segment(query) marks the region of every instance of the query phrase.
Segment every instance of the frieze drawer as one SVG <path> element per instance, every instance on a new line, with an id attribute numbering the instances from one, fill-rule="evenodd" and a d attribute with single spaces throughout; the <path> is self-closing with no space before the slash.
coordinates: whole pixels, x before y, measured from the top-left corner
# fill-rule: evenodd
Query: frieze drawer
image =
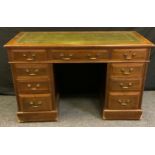
<path id="1" fill-rule="evenodd" d="M 23 62 L 27 62 L 32 63 L 30 62 L 45 61 L 47 59 L 47 55 L 45 50 L 13 50 L 9 52 L 9 57 L 10 61 L 21 62 L 21 61 Z"/>
<path id="2" fill-rule="evenodd" d="M 93 51 L 89 50 L 51 50 L 48 52 L 48 56 L 49 60 L 53 60 L 62 61 L 70 61 L 74 60 L 77 61 L 81 61 L 85 60 L 89 61 L 104 60 L 108 60 L 109 58 L 109 54 L 108 50 L 104 49 L 106 50 L 91 50 Z"/>
<path id="3" fill-rule="evenodd" d="M 144 60 L 148 60 L 149 56 L 149 50 L 144 48 L 145 49 L 113 49 L 112 52 L 112 60 L 128 61 L 134 61 L 138 60 L 140 61 Z"/>

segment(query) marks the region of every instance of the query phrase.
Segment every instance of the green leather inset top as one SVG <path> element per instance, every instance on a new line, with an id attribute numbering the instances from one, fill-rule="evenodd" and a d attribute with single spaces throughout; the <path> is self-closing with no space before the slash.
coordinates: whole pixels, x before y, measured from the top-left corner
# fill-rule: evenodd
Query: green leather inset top
<path id="1" fill-rule="evenodd" d="M 33 44 L 62 44 L 66 45 L 81 44 L 86 44 L 86 45 L 90 44 L 94 45 L 99 44 L 111 44 L 130 43 L 139 43 L 140 41 L 133 33 L 129 32 L 124 33 L 116 32 L 112 32 L 106 33 L 108 32 L 102 33 L 63 33 L 59 33 L 41 32 L 25 32 L 21 38 L 19 38 L 17 42 L 20 43 L 25 44 L 29 43 Z"/>
<path id="2" fill-rule="evenodd" d="M 58 31 L 60 32 L 22 32 L 17 35 L 4 46 L 7 47 L 84 47 L 88 46 L 93 47 L 91 46 L 104 47 L 114 47 L 118 46 L 123 47 L 141 47 L 143 46 L 152 47 L 155 45 L 149 41 L 139 34 L 133 31 L 95 31 L 91 32 L 93 31 L 69 32 L 64 32 Z"/>

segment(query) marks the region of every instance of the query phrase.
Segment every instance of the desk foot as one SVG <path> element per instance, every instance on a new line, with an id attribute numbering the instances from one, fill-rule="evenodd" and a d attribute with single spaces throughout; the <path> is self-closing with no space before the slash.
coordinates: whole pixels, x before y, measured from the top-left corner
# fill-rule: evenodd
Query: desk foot
<path id="1" fill-rule="evenodd" d="M 105 109 L 103 112 L 103 119 L 112 120 L 138 120 L 140 119 L 142 114 L 142 110 L 141 109 L 133 110 L 113 110 Z"/>
<path id="2" fill-rule="evenodd" d="M 53 121 L 57 121 L 58 119 L 58 112 L 56 111 L 46 111 L 44 112 L 17 112 L 18 122 L 22 123 L 27 122 L 44 122 Z"/>

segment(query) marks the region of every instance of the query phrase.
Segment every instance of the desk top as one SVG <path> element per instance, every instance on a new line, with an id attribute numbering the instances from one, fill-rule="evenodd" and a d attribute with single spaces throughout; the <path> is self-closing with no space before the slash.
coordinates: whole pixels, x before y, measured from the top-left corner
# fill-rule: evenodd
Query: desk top
<path id="1" fill-rule="evenodd" d="M 4 46 L 7 47 L 88 47 L 86 46 L 93 47 L 125 47 L 131 46 L 136 47 L 142 46 L 151 47 L 155 45 L 135 31 L 98 31 L 94 32 L 90 31 L 84 32 L 86 31 L 82 32 L 22 32 L 17 35 Z"/>

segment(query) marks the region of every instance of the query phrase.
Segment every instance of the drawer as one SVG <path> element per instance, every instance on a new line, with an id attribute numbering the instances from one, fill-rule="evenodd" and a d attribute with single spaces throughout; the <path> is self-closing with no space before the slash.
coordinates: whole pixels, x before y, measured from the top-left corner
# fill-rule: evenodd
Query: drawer
<path id="1" fill-rule="evenodd" d="M 11 60 L 12 61 L 19 61 L 30 62 L 43 61 L 47 59 L 47 54 L 45 50 L 14 50 L 10 51 L 11 53 L 10 52 L 11 56 L 9 57 Z"/>
<path id="2" fill-rule="evenodd" d="M 14 64 L 14 68 L 15 76 L 20 79 L 21 78 L 27 78 L 40 77 L 40 78 L 44 77 L 48 77 L 49 73 L 50 66 L 46 64 Z"/>
<path id="3" fill-rule="evenodd" d="M 134 79 L 128 78 L 130 79 L 118 78 L 110 78 L 110 90 L 115 91 L 124 91 L 128 90 L 126 91 L 131 90 L 141 90 L 141 88 L 142 80 L 140 79 Z"/>
<path id="4" fill-rule="evenodd" d="M 138 109 L 139 107 L 140 97 L 140 93 L 138 92 L 122 93 L 116 93 L 112 92 L 109 94 L 108 107 L 110 109 L 114 109 L 115 111 L 115 109 L 119 110 L 124 109 Z"/>
<path id="5" fill-rule="evenodd" d="M 52 102 L 51 95 L 47 94 L 42 94 L 44 95 L 19 95 L 19 99 L 20 103 L 21 111 L 26 112 L 44 111 L 48 111 L 52 110 Z"/>
<path id="6" fill-rule="evenodd" d="M 109 51 L 107 50 L 51 50 L 48 52 L 48 56 L 50 60 L 68 61 L 75 60 L 80 61 L 85 60 L 89 61 L 104 60 L 109 59 Z"/>
<path id="7" fill-rule="evenodd" d="M 127 61 L 142 60 L 147 60 L 149 57 L 149 53 L 148 49 L 113 49 L 112 52 L 112 60 L 118 60 Z"/>
<path id="8" fill-rule="evenodd" d="M 50 87 L 49 89 L 50 85 L 49 81 L 40 81 L 42 80 L 38 81 L 30 81 L 32 82 L 25 81 L 21 81 L 21 80 L 17 82 L 18 87 L 17 88 L 19 93 L 24 94 L 30 94 L 45 93 L 49 93 L 50 89 Z"/>
<path id="9" fill-rule="evenodd" d="M 110 66 L 110 75 L 113 76 L 129 77 L 135 77 L 133 76 L 139 77 L 137 76 L 142 77 L 144 72 L 144 68 L 145 64 L 143 63 L 112 63 Z"/>

